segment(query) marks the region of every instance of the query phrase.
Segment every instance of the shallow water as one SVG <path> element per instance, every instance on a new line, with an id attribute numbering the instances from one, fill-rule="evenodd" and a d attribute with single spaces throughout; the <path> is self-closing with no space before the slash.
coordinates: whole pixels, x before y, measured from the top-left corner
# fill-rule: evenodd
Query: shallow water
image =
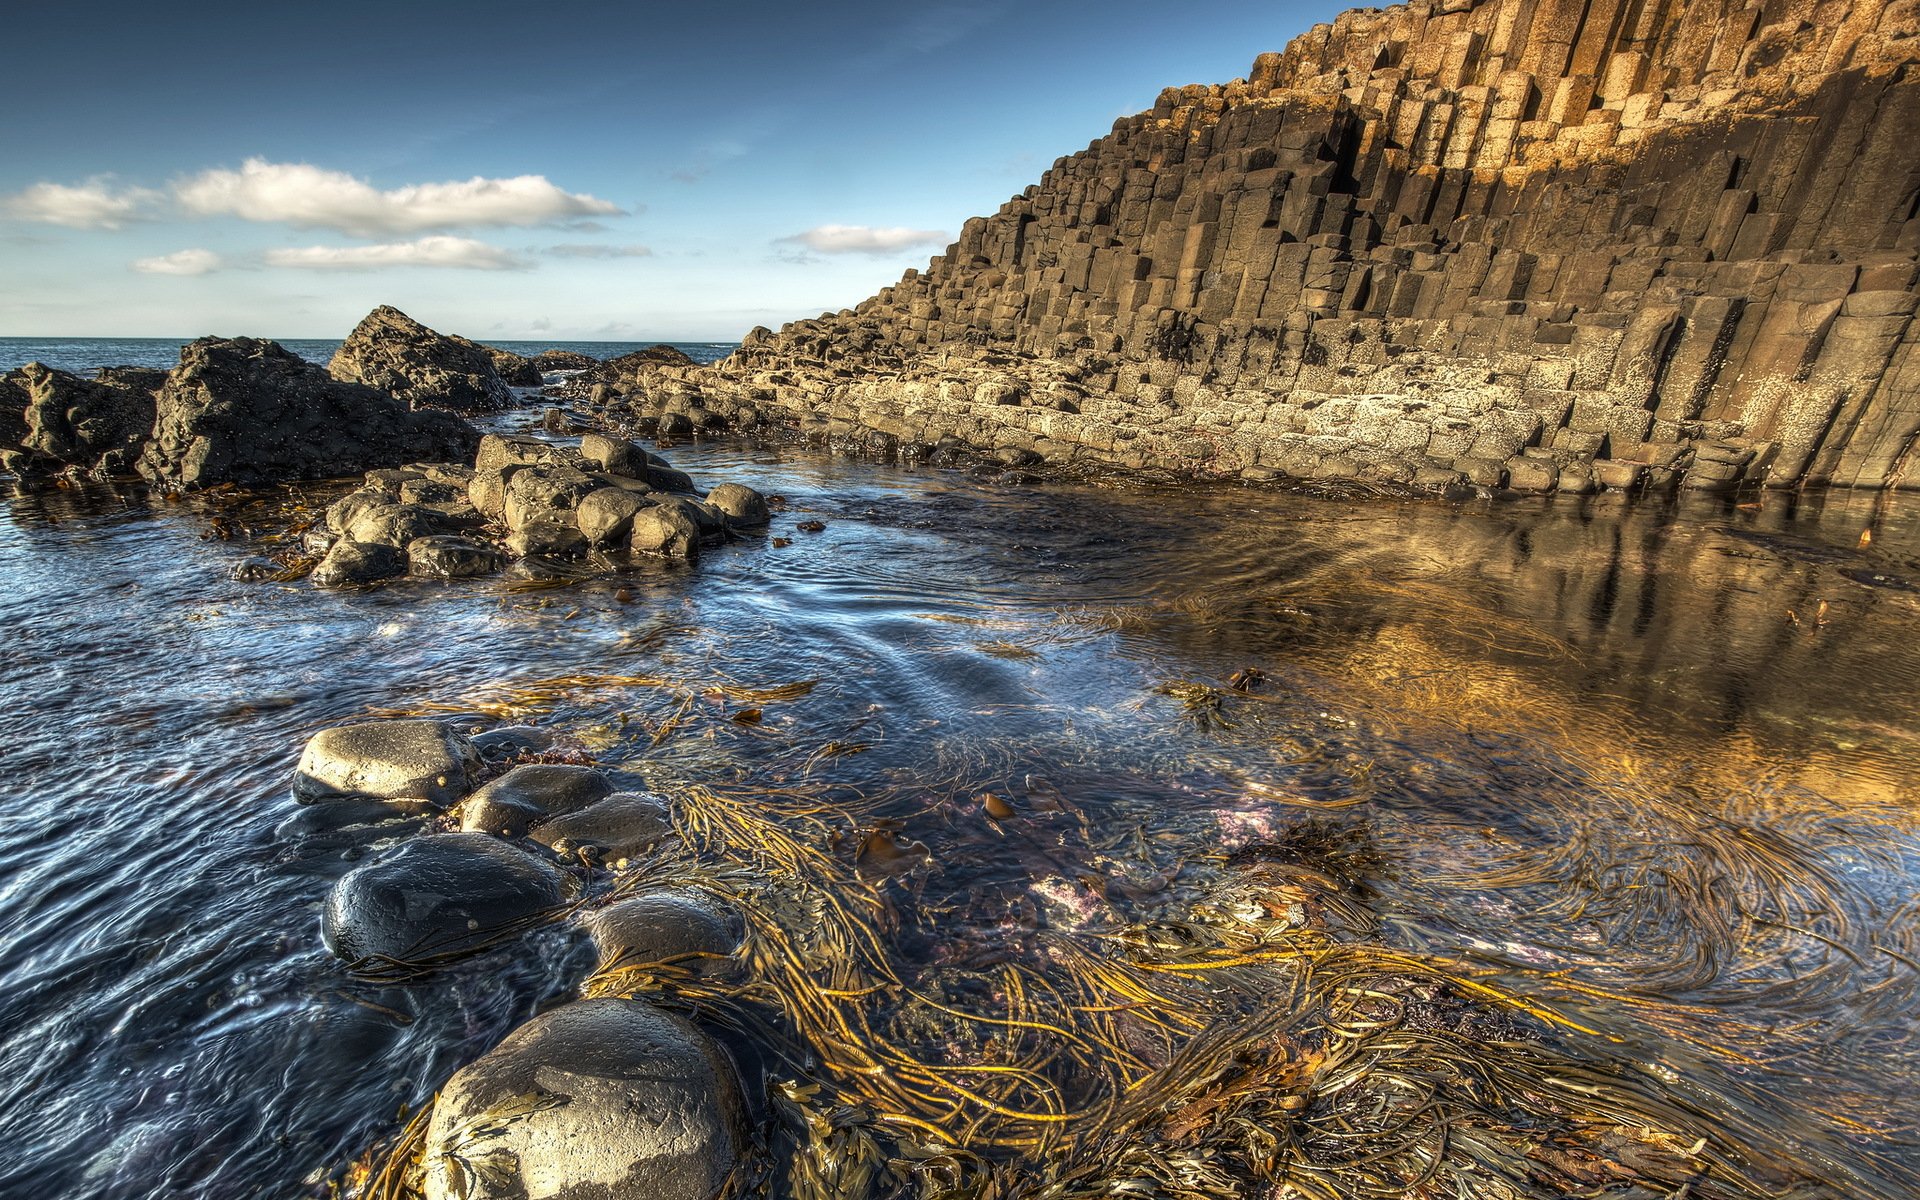
<path id="1" fill-rule="evenodd" d="M 699 565 L 528 593 L 486 581 L 343 593 L 227 579 L 247 544 L 202 540 L 215 499 L 157 508 L 136 495 L 61 492 L 12 498 L 0 510 L 0 753 L 9 783 L 0 877 L 0 1195 L 293 1196 L 318 1185 L 519 1022 L 579 984 L 583 948 L 562 929 L 416 988 L 379 990 L 352 980 L 319 944 L 318 911 L 332 880 L 409 823 L 340 832 L 315 828 L 287 791 L 294 758 L 311 731 L 375 710 L 485 702 L 490 684 L 592 674 L 677 681 L 575 690 L 540 714 L 670 797 L 689 784 L 790 778 L 874 795 L 932 865 L 891 884 L 891 950 L 906 965 L 974 955 L 1040 928 L 1075 937 L 1183 911 L 1218 881 L 1220 852 L 1273 842 L 1315 820 L 1366 851 L 1368 940 L 1444 962 L 1559 1015 L 1557 1052 L 1633 1079 L 1739 1145 L 1766 1178 L 1824 1196 L 1920 1193 L 1917 1117 L 1920 876 L 1920 510 L 1904 497 L 1438 502 L 1056 485 L 996 488 L 953 474 L 722 445 L 672 453 L 700 481 L 739 480 L 790 501 L 771 531 L 711 552 Z M 710 686 L 819 682 L 746 726 Z M 1070 837 L 1034 815 L 1049 796 L 1083 822 Z M 979 793 L 1007 796 L 1022 815 L 1002 823 L 979 815 Z M 1249 666 L 1264 674 L 1244 695 L 1226 682 Z"/>

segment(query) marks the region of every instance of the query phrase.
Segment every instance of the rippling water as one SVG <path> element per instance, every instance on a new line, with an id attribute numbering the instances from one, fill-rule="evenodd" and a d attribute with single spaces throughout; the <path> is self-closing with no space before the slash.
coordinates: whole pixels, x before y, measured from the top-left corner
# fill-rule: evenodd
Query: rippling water
<path id="1" fill-rule="evenodd" d="M 299 1195 L 396 1126 L 396 1114 L 580 980 L 582 948 L 563 931 L 418 989 L 370 992 L 320 947 L 317 912 L 332 880 L 408 823 L 339 832 L 317 827 L 287 791 L 298 748 L 312 731 L 374 710 L 470 700 L 492 682 L 598 674 L 819 685 L 751 729 L 723 721 L 681 726 L 656 695 L 631 686 L 561 698 L 549 715 L 670 795 L 677 781 L 742 776 L 796 745 L 865 748 L 808 762 L 811 779 L 919 796 L 896 815 L 937 866 L 911 895 L 897 948 L 908 959 L 997 932 L 1012 909 L 1029 925 L 1148 919 L 1202 881 L 1206 853 L 1277 835 L 1308 814 L 1367 842 L 1379 940 L 1472 967 L 1515 993 L 1540 994 L 1593 1035 L 1570 1052 L 1638 1076 L 1711 1124 L 1734 1113 L 1775 1130 L 1761 1167 L 1823 1195 L 1912 1196 L 1920 1187 L 1913 1126 L 1920 1051 L 1910 1040 L 1920 966 L 1916 767 L 1920 730 L 1920 511 L 1904 496 L 1625 503 L 1613 497 L 1464 505 L 1211 491 L 985 487 L 963 476 L 716 445 L 674 452 L 698 480 L 741 480 L 791 502 L 770 533 L 711 552 L 699 565 L 532 593 L 485 581 L 343 593 L 227 579 L 247 545 L 203 540 L 214 498 L 168 507 L 105 492 L 23 495 L 0 506 L 0 754 L 9 784 L 0 873 L 0 1194 L 106 1197 Z M 1021 798 L 1043 787 L 1069 799 L 1100 836 L 1042 844 L 979 820 L 969 801 L 981 789 Z M 1072 882 L 1088 872 L 1156 881 L 1132 892 L 1079 896 Z M 1683 1006 L 1696 1026 L 1655 1019 L 1620 995 Z M 1225 685 L 1249 666 L 1265 679 L 1250 696 Z"/>

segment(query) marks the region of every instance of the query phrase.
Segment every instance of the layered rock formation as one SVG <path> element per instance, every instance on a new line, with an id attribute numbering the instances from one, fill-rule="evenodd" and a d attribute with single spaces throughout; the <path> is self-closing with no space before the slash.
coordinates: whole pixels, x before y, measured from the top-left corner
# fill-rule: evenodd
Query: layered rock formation
<path id="1" fill-rule="evenodd" d="M 180 367 L 170 373 L 156 396 L 152 432 L 137 463 L 140 473 L 156 483 L 184 487 L 204 487 L 222 483 L 253 484 L 328 477 L 421 459 L 463 458 L 477 446 L 478 434 L 460 418 L 444 412 L 415 412 L 391 395 L 361 385 L 336 381 L 324 370 L 268 340 L 204 338 L 182 347 Z"/>
<path id="2" fill-rule="evenodd" d="M 393 394 L 415 407 L 440 407 L 462 412 L 490 412 L 512 407 L 515 402 L 504 374 L 538 385 L 538 373 L 527 359 L 456 336 L 442 335 L 389 306 L 381 305 L 359 323 L 330 360 L 327 370 L 339 381 L 364 384 Z"/>
<path id="3" fill-rule="evenodd" d="M 777 422 L 919 448 L 951 439 L 1006 457 L 1162 466 L 1197 475 L 1296 475 L 1577 490 L 1651 483 L 1920 486 L 1912 451 L 1920 425 L 1920 328 L 1913 323 L 1920 230 L 1920 6 L 1912 0 L 1423 0 L 1394 8 L 1351 12 L 1256 60 L 1248 80 L 1169 90 L 989 217 L 971 220 L 949 252 L 852 310 L 749 335 L 740 351 L 712 369 L 647 368 L 627 380 L 628 412 Z"/>

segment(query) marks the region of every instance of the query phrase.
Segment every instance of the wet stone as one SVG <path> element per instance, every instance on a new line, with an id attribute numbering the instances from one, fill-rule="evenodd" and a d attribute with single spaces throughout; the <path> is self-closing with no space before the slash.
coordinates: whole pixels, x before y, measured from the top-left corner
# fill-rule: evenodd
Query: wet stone
<path id="1" fill-rule="evenodd" d="M 592 544 L 603 545 L 621 542 L 629 536 L 634 516 L 654 503 L 647 496 L 615 487 L 597 489 L 581 500 L 575 513 L 580 531 Z"/>
<path id="2" fill-rule="evenodd" d="M 763 495 L 741 484 L 724 483 L 712 488 L 705 501 L 723 513 L 731 525 L 744 528 L 755 528 L 767 525 L 772 517 Z"/>
<path id="3" fill-rule="evenodd" d="M 333 545 L 309 577 L 313 585 L 323 587 L 352 586 L 378 582 L 404 574 L 407 568 L 407 557 L 397 548 L 385 544 L 360 542 L 345 537 Z"/>
<path id="4" fill-rule="evenodd" d="M 741 938 L 738 918 L 725 906 L 708 894 L 688 889 L 669 889 L 640 895 L 610 905 L 589 916 L 585 923 L 599 954 L 600 970 L 614 970 L 630 965 L 679 961 L 690 969 L 710 973 L 738 948 Z"/>
<path id="5" fill-rule="evenodd" d="M 536 521 L 515 530 L 506 537 L 505 545 L 509 553 L 517 557 L 577 558 L 585 555 L 589 548 L 586 536 L 573 525 L 547 521 Z"/>
<path id="6" fill-rule="evenodd" d="M 555 735 L 548 730 L 533 726 L 517 725 L 497 728 L 472 735 L 470 741 L 477 752 L 488 762 L 502 762 L 524 754 L 537 754 L 549 750 L 555 742 Z"/>
<path id="7" fill-rule="evenodd" d="M 449 535 L 419 537 L 407 544 L 409 574 L 432 578 L 463 578 L 487 574 L 499 568 L 503 558 L 494 548 L 475 540 Z"/>
<path id="8" fill-rule="evenodd" d="M 530 837 L 554 849 L 563 842 L 601 847 L 603 859 L 633 858 L 645 853 L 673 834 L 674 828 L 665 803 L 647 794 L 622 792 L 610 795 L 576 811 L 540 820 L 530 828 Z"/>
<path id="9" fill-rule="evenodd" d="M 600 773 L 587 767 L 558 764 L 530 764 L 517 767 L 473 793 L 461 807 L 461 829 L 519 837 L 544 818 L 578 811 L 614 793 L 614 785 Z"/>
<path id="10" fill-rule="evenodd" d="M 305 801 L 338 795 L 423 800 L 445 808 L 467 794 L 480 767 L 480 758 L 467 738 L 432 720 L 399 720 L 358 723 L 321 730 L 307 742 L 296 770 L 295 793 Z"/>
<path id="11" fill-rule="evenodd" d="M 735 1070 L 722 1051 L 688 1020 L 638 1001 L 607 998 L 570 1004 L 535 1018 L 449 1080 L 434 1106 L 424 1149 L 426 1200 L 559 1200 L 564 1197 L 603 1200 L 712 1200 L 736 1163 L 744 1114 Z"/>
<path id="12" fill-rule="evenodd" d="M 699 556 L 700 530 L 695 521 L 677 506 L 657 505 L 636 514 L 633 518 L 629 544 L 633 553 L 657 555 L 690 560 Z"/>
<path id="13" fill-rule="evenodd" d="M 323 934 L 329 950 L 350 963 L 376 957 L 409 964 L 476 950 L 559 907 L 569 896 L 572 881 L 557 867 L 507 843 L 480 834 L 453 833 L 412 839 L 341 877 L 330 896 L 323 917 Z"/>

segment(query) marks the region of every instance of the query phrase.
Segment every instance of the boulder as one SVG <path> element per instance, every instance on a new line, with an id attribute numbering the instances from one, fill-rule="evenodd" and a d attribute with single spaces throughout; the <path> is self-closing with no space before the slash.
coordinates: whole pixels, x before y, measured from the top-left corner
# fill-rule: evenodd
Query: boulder
<path id="1" fill-rule="evenodd" d="M 416 538 L 407 544 L 408 572 L 415 576 L 447 579 L 464 578 L 487 574 L 499 568 L 503 557 L 494 548 L 476 540 L 450 535 L 436 535 Z"/>
<path id="2" fill-rule="evenodd" d="M 652 505 L 653 501 L 645 494 L 614 487 L 607 487 L 594 490 L 579 502 L 575 515 L 579 530 L 591 544 L 605 545 L 623 542 L 629 537 L 634 516 Z"/>
<path id="3" fill-rule="evenodd" d="M 157 394 L 154 431 L 137 466 L 141 474 L 158 483 L 192 488 L 228 482 L 246 485 L 336 476 L 423 458 L 467 458 L 478 436 L 464 421 L 445 413 L 413 412 L 394 397 L 368 387 L 337 381 L 320 368 L 268 340 L 204 338 L 182 347 L 181 363 Z"/>
<path id="4" fill-rule="evenodd" d="M 500 727 L 472 735 L 470 740 L 475 749 L 488 762 L 504 762 L 521 755 L 542 753 L 550 749 L 555 741 L 555 735 L 548 730 L 533 726 L 517 725 Z"/>
<path id="5" fill-rule="evenodd" d="M 545 464 L 517 469 L 506 482 L 506 495 L 502 506 L 505 522 L 509 529 L 517 530 L 538 522 L 571 525 L 576 523 L 575 510 L 580 502 L 595 489 L 596 481 L 574 467 L 558 464 Z"/>
<path id="6" fill-rule="evenodd" d="M 632 519 L 629 538 L 631 552 L 690 560 L 698 557 L 701 539 L 699 525 L 677 505 L 655 505 L 636 513 Z"/>
<path id="7" fill-rule="evenodd" d="M 580 453 L 588 468 L 619 476 L 644 480 L 647 476 L 648 458 L 645 452 L 630 441 L 595 433 L 587 433 L 581 440 Z"/>
<path id="8" fill-rule="evenodd" d="M 689 495 L 697 495 L 698 491 L 691 477 L 686 473 L 670 466 L 665 460 L 656 455 L 648 454 L 645 479 L 650 486 L 658 490 Z"/>
<path id="9" fill-rule="evenodd" d="M 423 1156 L 427 1200 L 713 1200 L 732 1173 L 744 1136 L 744 1110 L 736 1071 L 723 1052 L 687 1019 L 630 999 L 604 998 L 565 1005 L 534 1018 L 481 1058 L 454 1074 L 433 1104 Z"/>
<path id="10" fill-rule="evenodd" d="M 310 583 L 320 587 L 335 587 L 365 585 L 404 575 L 408 568 L 408 560 L 404 552 L 394 546 L 376 542 L 361 542 L 344 537 L 334 543 L 309 575 Z"/>
<path id="11" fill-rule="evenodd" d="M 420 505 L 389 504 L 364 507 L 354 518 L 344 532 L 344 536 L 350 541 L 404 549 L 414 541 L 441 532 L 443 523 L 441 515 Z"/>
<path id="12" fill-rule="evenodd" d="M 590 548 L 585 535 L 575 525 L 536 520 L 516 529 L 506 537 L 504 544 L 508 553 L 518 558 L 577 558 L 585 556 Z"/>
<path id="13" fill-rule="evenodd" d="M 497 372 L 488 349 L 468 340 L 442 335 L 389 306 L 382 305 L 361 321 L 333 356 L 326 368 L 336 380 L 372 386 L 417 407 L 440 407 L 465 412 L 497 411 L 514 406 L 514 396 Z"/>
<path id="14" fill-rule="evenodd" d="M 765 526 L 770 522 L 771 514 L 764 497 L 753 489 L 735 483 L 724 483 L 712 489 L 706 497 L 706 503 L 718 509 L 726 516 L 728 524 L 742 528 L 756 528 Z"/>
<path id="15" fill-rule="evenodd" d="M 508 350 L 479 343 L 458 335 L 448 335 L 453 342 L 477 351 L 486 356 L 495 373 L 504 383 L 514 387 L 539 387 L 542 382 L 540 370 L 531 359 Z"/>
<path id="16" fill-rule="evenodd" d="M 342 876 L 331 893 L 323 915 L 323 937 L 331 952 L 350 963 L 379 958 L 409 964 L 475 950 L 548 914 L 567 902 L 573 881 L 556 866 L 510 844 L 479 834 L 452 833 L 411 839 Z"/>
<path id="17" fill-rule="evenodd" d="M 594 802 L 576 811 L 542 819 L 530 826 L 529 837 L 553 849 L 564 849 L 563 843 L 599 846 L 607 859 L 636 858 L 675 833 L 665 802 L 644 793 L 618 792 Z"/>
<path id="18" fill-rule="evenodd" d="M 570 459 L 561 448 L 537 438 L 488 434 L 481 437 L 474 459 L 474 471 L 481 472 L 510 473 L 506 468 L 544 464 L 569 463 Z"/>
<path id="19" fill-rule="evenodd" d="M 72 467 L 101 480 L 132 473 L 155 422 L 155 393 L 167 378 L 164 371 L 129 367 L 104 369 L 91 381 L 34 362 L 7 374 L 0 390 L 18 399 L 0 395 L 0 407 L 11 411 L 0 418 L 0 463 L 17 475 L 45 474 Z"/>
<path id="20" fill-rule="evenodd" d="M 420 719 L 366 722 L 324 729 L 308 740 L 296 769 L 294 791 L 304 801 L 341 796 L 359 796 L 385 800 L 418 799 L 445 808 L 467 795 L 482 764 L 470 740 L 437 721 Z"/>
<path id="21" fill-rule="evenodd" d="M 606 971 L 637 964 L 683 961 L 691 969 L 709 973 L 736 950 L 742 939 L 734 914 L 708 894 L 688 889 L 669 889 L 640 895 L 606 906 L 584 922 L 599 953 L 599 970 Z"/>
<path id="22" fill-rule="evenodd" d="M 615 793 L 614 785 L 600 773 L 588 767 L 559 764 L 530 764 L 516 767 L 473 793 L 461 806 L 460 817 L 462 830 L 523 837 L 530 827 L 549 817 L 578 811 Z"/>
<path id="23" fill-rule="evenodd" d="M 716 506 L 689 496 L 663 493 L 652 497 L 654 506 L 677 511 L 687 517 L 695 526 L 703 539 L 716 540 L 725 538 L 729 525 L 727 515 Z"/>

